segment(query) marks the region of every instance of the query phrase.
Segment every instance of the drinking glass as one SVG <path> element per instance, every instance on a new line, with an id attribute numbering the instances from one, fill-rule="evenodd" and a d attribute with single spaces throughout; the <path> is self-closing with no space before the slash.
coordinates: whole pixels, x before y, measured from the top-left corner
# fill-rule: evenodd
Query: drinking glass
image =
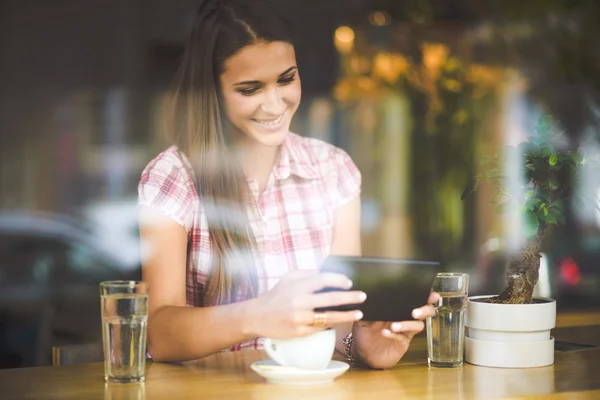
<path id="1" fill-rule="evenodd" d="M 102 328 L 104 355 L 105 378 L 106 382 L 144 382 L 144 376 L 146 355 L 148 286 L 146 282 L 133 281 L 109 281 L 100 283 Z"/>
<path id="2" fill-rule="evenodd" d="M 463 363 L 464 329 L 464 319 L 467 302 L 469 276 L 464 273 L 441 273 L 436 276 L 431 290 L 440 294 L 440 299 L 436 307 L 436 314 L 426 320 L 428 349 L 428 364 L 433 367 L 460 367 Z"/>

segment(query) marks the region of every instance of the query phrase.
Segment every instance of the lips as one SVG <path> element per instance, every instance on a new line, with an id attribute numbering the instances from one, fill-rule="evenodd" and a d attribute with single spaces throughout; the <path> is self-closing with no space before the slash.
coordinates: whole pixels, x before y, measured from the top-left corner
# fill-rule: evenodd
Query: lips
<path id="1" fill-rule="evenodd" d="M 251 119 L 255 122 L 266 127 L 275 127 L 279 125 L 282 121 L 285 114 L 285 112 L 278 117 L 274 119 L 267 120 L 263 119 Z"/>

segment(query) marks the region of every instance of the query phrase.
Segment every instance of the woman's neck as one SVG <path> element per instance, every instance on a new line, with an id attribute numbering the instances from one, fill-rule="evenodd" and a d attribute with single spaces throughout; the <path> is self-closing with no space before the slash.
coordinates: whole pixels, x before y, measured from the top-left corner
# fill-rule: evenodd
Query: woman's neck
<path id="1" fill-rule="evenodd" d="M 280 146 L 268 146 L 255 142 L 245 141 L 238 146 L 238 156 L 244 173 L 247 177 L 257 181 L 259 188 L 259 193 L 262 193 L 266 187 L 270 175 L 275 165 L 278 161 L 280 150 Z"/>

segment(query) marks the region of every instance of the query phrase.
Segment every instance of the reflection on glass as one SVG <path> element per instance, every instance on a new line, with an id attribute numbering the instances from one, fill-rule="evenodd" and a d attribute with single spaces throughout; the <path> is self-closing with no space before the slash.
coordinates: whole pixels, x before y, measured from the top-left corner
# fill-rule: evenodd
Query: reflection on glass
<path id="1" fill-rule="evenodd" d="M 375 9 L 336 7 L 324 13 L 302 10 L 302 2 L 288 2 L 292 26 L 311 26 L 311 33 L 297 36 L 298 55 L 303 83 L 307 83 L 302 106 L 308 111 L 296 116 L 297 133 L 321 138 L 347 149 L 363 174 L 363 253 L 368 255 L 418 257 L 444 260 L 449 270 L 471 268 L 472 294 L 495 293 L 504 288 L 506 255 L 519 246 L 518 221 L 497 215 L 490 201 L 492 188 L 483 188 L 466 200 L 460 200 L 469 178 L 481 171 L 479 158 L 533 130 L 538 114 L 551 113 L 564 123 L 566 144 L 587 149 L 591 158 L 599 158 L 600 70 L 597 65 L 600 1 L 510 2 L 445 2 L 381 0 Z M 116 12 L 64 14 L 59 7 L 31 8 L 14 1 L 14 5 L 3 10 L 3 48 L 10 63 L 3 64 L 0 121 L 0 289 L 12 311 L 18 312 L 28 296 L 45 304 L 58 293 L 77 293 L 77 298 L 61 306 L 61 318 L 77 322 L 64 331 L 64 338 L 77 337 L 85 342 L 97 340 L 100 321 L 95 288 L 88 283 L 114 279 L 140 279 L 128 273 L 140 271 L 135 204 L 140 171 L 165 143 L 159 108 L 181 56 L 180 28 L 189 22 L 189 12 L 172 4 L 116 2 Z M 581 308 L 600 304 L 600 213 L 595 204 L 568 203 L 567 223 L 548 237 L 544 249 L 552 295 L 565 307 Z M 34 340 L 17 346 L 5 340 L 0 360 L 11 360 L 8 367 L 33 366 Z M 587 196 L 600 190 L 585 174 L 576 184 L 576 193 Z M 508 174 L 519 160 L 504 160 L 501 169 Z M 93 27 L 113 27 L 109 36 Z M 136 30 L 142 26 L 160 26 L 154 30 Z M 12 218 L 25 214 L 25 225 Z M 121 213 L 120 201 L 130 203 Z M 44 74 L 31 72 L 44 65 Z M 87 224 L 92 232 L 76 227 Z M 63 223 L 67 215 L 76 220 Z M 51 64 L 47 55 L 56 53 Z"/>

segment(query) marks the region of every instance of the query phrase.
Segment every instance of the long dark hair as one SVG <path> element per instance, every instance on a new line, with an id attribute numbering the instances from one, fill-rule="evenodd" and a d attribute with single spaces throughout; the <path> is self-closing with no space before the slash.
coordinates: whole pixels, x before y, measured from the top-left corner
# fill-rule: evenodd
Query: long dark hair
<path id="1" fill-rule="evenodd" d="M 253 261 L 252 253 L 255 242 L 246 209 L 251 199 L 248 185 L 240 165 L 231 154 L 232 137 L 226 128 L 226 117 L 220 102 L 220 76 L 223 72 L 225 61 L 246 46 L 263 42 L 283 41 L 292 44 L 287 24 L 267 0 L 204 0 L 197 11 L 192 31 L 186 46 L 181 64 L 175 79 L 173 91 L 167 102 L 166 129 L 175 145 L 189 160 L 197 194 L 207 219 L 212 256 L 211 271 L 204 291 L 211 304 L 227 304 L 235 301 L 238 295 L 247 298 L 256 297 L 258 290 L 257 267 Z"/>

